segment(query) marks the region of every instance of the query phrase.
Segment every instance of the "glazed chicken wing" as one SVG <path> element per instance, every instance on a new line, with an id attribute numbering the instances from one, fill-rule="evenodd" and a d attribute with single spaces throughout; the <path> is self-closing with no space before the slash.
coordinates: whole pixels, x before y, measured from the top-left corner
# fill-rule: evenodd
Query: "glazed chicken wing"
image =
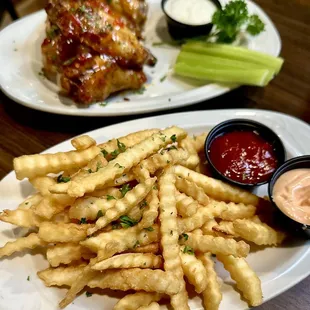
<path id="1" fill-rule="evenodd" d="M 95 0 L 64 0 L 51 0 L 46 8 L 48 19 L 46 31 L 47 37 L 42 44 L 42 50 L 44 61 L 44 73 L 50 78 L 58 76 L 62 87 L 76 102 L 87 104 L 103 100 L 114 92 L 126 89 L 139 89 L 146 80 L 142 67 L 146 63 L 151 65 L 155 63 L 155 59 L 150 53 L 139 41 L 137 35 L 141 30 L 145 20 L 146 6 L 143 0 L 126 0 L 112 1 L 110 6 L 109 1 Z"/>

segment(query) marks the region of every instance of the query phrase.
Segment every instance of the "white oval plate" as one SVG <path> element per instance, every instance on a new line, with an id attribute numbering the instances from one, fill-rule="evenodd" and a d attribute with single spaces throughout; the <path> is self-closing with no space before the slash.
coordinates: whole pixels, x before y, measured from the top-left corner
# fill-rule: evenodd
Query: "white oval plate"
<path id="1" fill-rule="evenodd" d="M 45 35 L 44 31 L 45 27 L 46 13 L 41 11 L 24 18 L 5 28 L 0 34 L 0 86 L 7 95 L 17 102 L 31 108 L 47 112 L 70 115 L 91 116 L 114 116 L 145 113 L 186 106 L 215 97 L 230 91 L 232 87 L 218 84 L 196 85 L 191 81 L 178 78 L 171 71 L 180 48 L 164 46 L 154 47 L 152 43 L 162 41 L 162 37 L 167 36 L 166 24 L 160 5 L 160 0 L 149 0 L 149 12 L 145 32 L 146 39 L 145 44 L 159 60 L 154 68 L 146 67 L 144 69 L 148 78 L 146 85 L 146 91 L 140 95 L 130 91 L 112 96 L 107 100 L 108 104 L 104 106 L 97 103 L 85 108 L 78 108 L 73 101 L 58 94 L 58 87 L 40 74 L 42 66 L 41 48 L 40 47 Z M 281 47 L 281 39 L 275 27 L 267 15 L 254 3 L 248 1 L 249 11 L 258 14 L 266 25 L 266 30 L 260 35 L 251 39 L 248 43 L 249 48 L 267 53 L 275 56 L 279 55 Z M 124 101 L 124 97 L 128 97 L 131 101 Z"/>
<path id="2" fill-rule="evenodd" d="M 99 142 L 101 142 L 136 131 L 149 128 L 162 128 L 174 125 L 179 125 L 194 134 L 209 130 L 218 123 L 231 118 L 244 118 L 253 119 L 265 124 L 274 130 L 283 141 L 289 157 L 310 154 L 310 127 L 297 119 L 278 113 L 255 110 L 247 110 L 226 110 L 200 111 L 188 113 L 180 113 L 140 119 L 103 128 L 87 133 Z M 17 254 L 10 258 L 0 260 L 0 310 L 12 309 L 17 310 L 58 310 L 58 303 L 64 296 L 66 290 L 55 288 L 46 288 L 42 282 L 36 277 L 36 272 L 48 266 L 41 253 L 37 252 L 34 256 L 27 254 Z M 262 282 L 264 301 L 271 299 L 299 282 L 310 274 L 309 264 L 310 256 L 310 240 L 306 242 L 294 243 L 281 247 L 264 249 L 250 254 L 247 260 L 257 273 Z M 2 209 L 15 209 L 18 204 L 31 193 L 31 187 L 27 181 L 20 182 L 15 179 L 15 175 L 12 171 L 0 182 L 0 204 Z M 108 295 L 94 295 L 90 298 L 86 297 L 84 293 L 65 309 L 72 310 L 90 309 L 95 310 L 112 310 L 113 306 L 117 301 L 119 296 L 115 293 L 107 291 Z M 218 262 L 215 267 L 220 277 L 224 282 L 222 287 L 223 299 L 220 309 L 227 310 L 248 309 L 246 303 L 240 299 L 239 294 L 233 289 L 231 280 L 228 274 Z M 12 225 L 0 222 L 0 246 L 25 232 L 21 229 L 12 229 Z M 73 148 L 68 140 L 46 151 L 51 152 L 67 151 Z M 190 309 L 195 310 L 202 309 L 200 298 L 196 297 L 190 300 Z M 267 195 L 266 186 L 261 186 L 257 191 L 260 196 Z M 30 281 L 26 280 L 30 275 Z M 294 127 L 294 134 L 291 133 Z"/>

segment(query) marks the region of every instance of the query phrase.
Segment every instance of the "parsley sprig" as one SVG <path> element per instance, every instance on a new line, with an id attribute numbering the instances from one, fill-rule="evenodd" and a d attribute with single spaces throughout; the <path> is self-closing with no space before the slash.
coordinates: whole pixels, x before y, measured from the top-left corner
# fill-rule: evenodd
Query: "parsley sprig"
<path id="1" fill-rule="evenodd" d="M 222 9 L 215 12 L 212 18 L 212 22 L 215 27 L 215 32 L 211 35 L 215 37 L 217 42 L 226 43 L 230 43 L 234 42 L 237 38 L 240 32 L 245 28 L 245 31 L 252 35 L 257 35 L 263 31 L 264 31 L 265 27 L 264 23 L 261 20 L 256 14 L 252 15 L 249 15 L 246 2 L 243 0 L 236 0 L 230 2 Z"/>

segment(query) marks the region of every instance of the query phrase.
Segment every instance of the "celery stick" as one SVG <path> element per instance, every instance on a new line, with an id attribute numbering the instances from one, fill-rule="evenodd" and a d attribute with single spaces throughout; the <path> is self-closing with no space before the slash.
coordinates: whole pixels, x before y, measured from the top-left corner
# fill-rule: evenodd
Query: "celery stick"
<path id="1" fill-rule="evenodd" d="M 213 68 L 216 69 L 226 69 L 231 68 L 247 70 L 258 69 L 266 69 L 266 67 L 262 65 L 258 64 L 252 63 L 236 60 L 222 58 L 208 55 L 204 55 L 185 51 L 181 51 L 178 56 L 177 63 L 184 63 L 188 65 L 195 66 L 201 66 L 205 67 L 209 69 Z"/>
<path id="2" fill-rule="evenodd" d="M 261 65 L 272 70 L 277 74 L 280 70 L 282 66 L 284 60 L 280 57 L 276 57 L 263 53 L 256 51 L 250 50 L 246 48 L 236 46 L 221 44 L 210 43 L 196 42 L 188 42 L 182 46 L 182 51 L 192 52 L 207 55 L 211 55 L 223 58 L 237 60 Z"/>
<path id="3" fill-rule="evenodd" d="M 211 69 L 195 66 L 188 65 L 184 63 L 177 63 L 174 68 L 176 74 L 182 76 L 194 78 L 208 81 L 225 82 L 230 82 L 242 84 L 252 85 L 259 86 L 263 86 L 267 85 L 271 78 L 270 71 L 271 70 L 265 69 L 241 70 L 239 69 Z"/>

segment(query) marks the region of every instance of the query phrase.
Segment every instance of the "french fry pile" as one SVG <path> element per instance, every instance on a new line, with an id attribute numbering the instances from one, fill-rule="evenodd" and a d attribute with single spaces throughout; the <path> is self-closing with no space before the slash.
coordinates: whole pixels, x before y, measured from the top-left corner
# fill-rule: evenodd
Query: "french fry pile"
<path id="1" fill-rule="evenodd" d="M 127 295 L 115 305 L 114 310 L 137 309 L 159 309 L 159 300 L 169 297 L 173 310 L 189 309 L 185 280 L 189 282 L 202 298 L 205 309 L 218 309 L 222 298 L 220 287 L 211 256 L 215 256 L 224 266 L 251 307 L 262 303 L 262 293 L 260 280 L 245 260 L 250 250 L 249 242 L 266 246 L 273 246 L 281 243 L 285 235 L 265 223 L 262 218 L 270 218 L 266 208 L 260 209 L 262 199 L 248 192 L 204 175 L 204 160 L 202 154 L 206 133 L 190 138 L 182 128 L 172 127 L 163 130 L 156 129 L 137 132 L 99 145 L 89 136 L 82 136 L 71 140 L 75 150 L 64 153 L 22 156 L 14 160 L 14 168 L 18 179 L 28 178 L 37 192 L 20 204 L 16 210 L 4 210 L 0 215 L 1 220 L 18 226 L 30 228 L 33 233 L 9 243 L 0 248 L 0 258 L 25 249 L 33 249 L 39 246 L 45 249 L 50 268 L 37 273 L 46 286 L 69 286 L 68 292 L 58 306 L 65 308 L 85 287 L 126 291 L 135 289 L 136 293 Z"/>

